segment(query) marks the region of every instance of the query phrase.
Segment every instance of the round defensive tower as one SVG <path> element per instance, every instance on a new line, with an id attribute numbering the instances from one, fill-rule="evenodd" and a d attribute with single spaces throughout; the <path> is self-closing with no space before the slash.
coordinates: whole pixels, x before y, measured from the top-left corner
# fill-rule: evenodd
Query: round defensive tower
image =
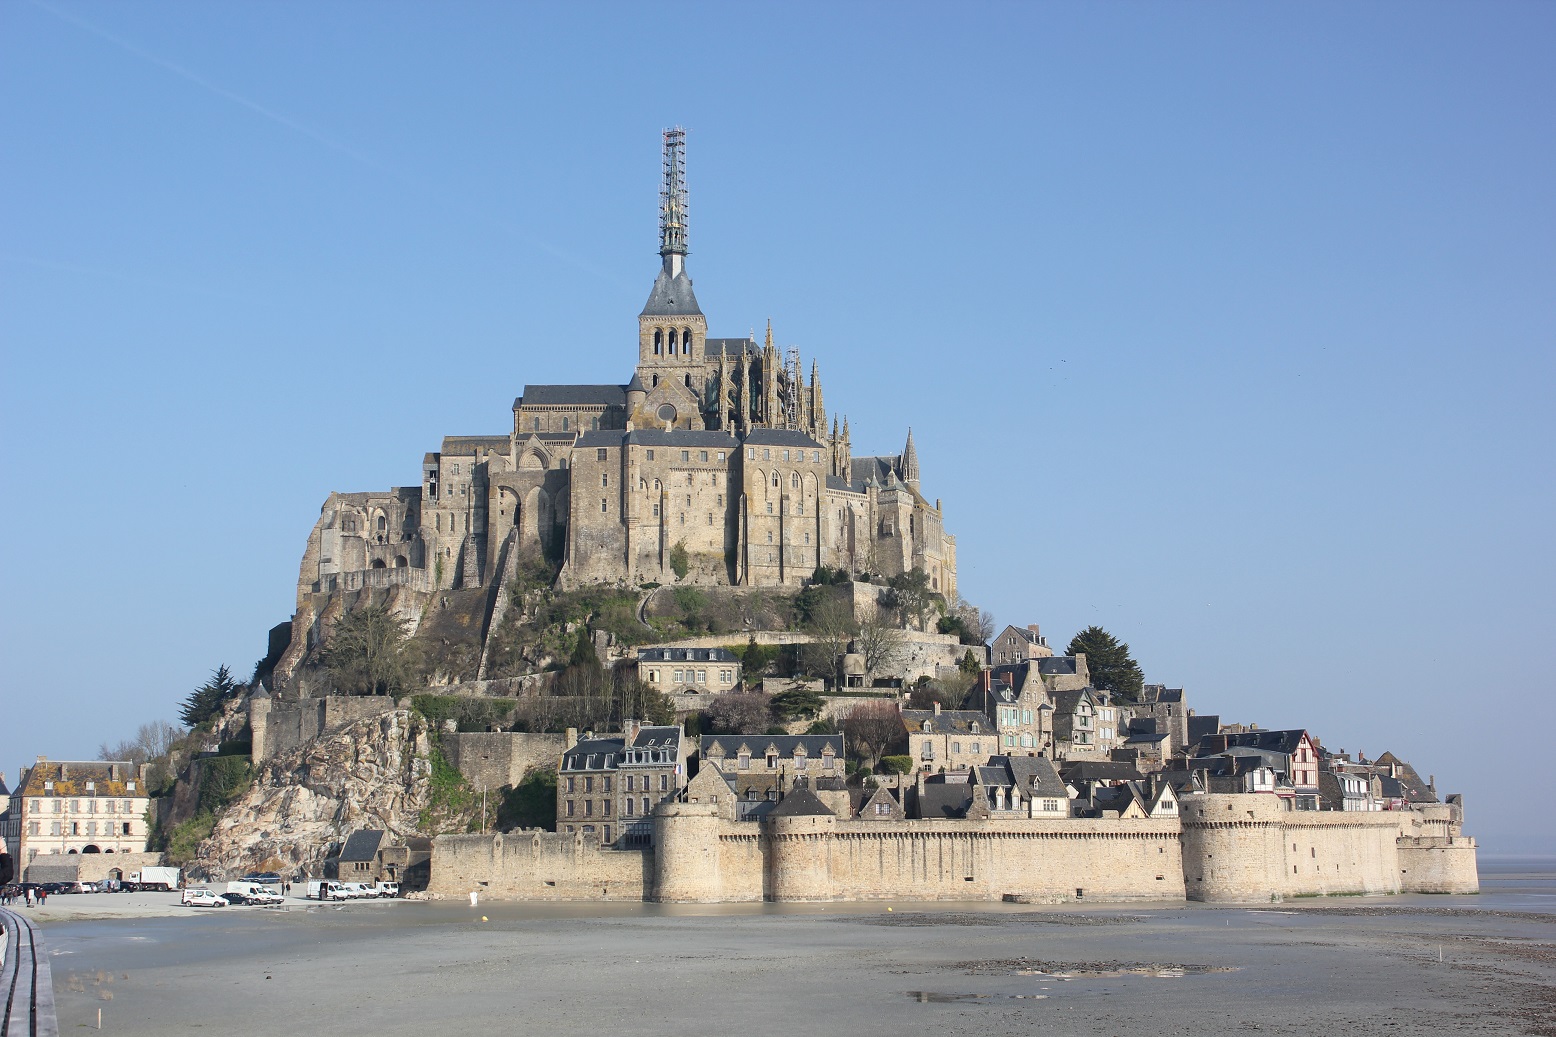
<path id="1" fill-rule="evenodd" d="M 1185 797 L 1180 806 L 1183 871 L 1187 900 L 1214 902 L 1264 902 L 1283 898 L 1285 887 L 1282 808 L 1277 796 L 1263 794 L 1208 794 Z"/>
<path id="2" fill-rule="evenodd" d="M 714 902 L 722 899 L 719 866 L 721 819 L 714 804 L 665 802 L 656 809 L 654 820 L 654 887 L 651 898 L 660 902 Z"/>
<path id="3" fill-rule="evenodd" d="M 766 820 L 770 850 L 769 899 L 773 901 L 811 901 L 840 899 L 831 876 L 830 861 L 837 819 L 823 808 L 820 812 L 780 815 L 776 812 Z"/>

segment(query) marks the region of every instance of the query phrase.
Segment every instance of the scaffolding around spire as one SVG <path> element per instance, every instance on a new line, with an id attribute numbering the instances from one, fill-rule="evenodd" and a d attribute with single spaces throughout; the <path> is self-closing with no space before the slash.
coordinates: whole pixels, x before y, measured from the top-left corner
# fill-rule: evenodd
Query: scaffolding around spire
<path id="1" fill-rule="evenodd" d="M 660 194 L 660 253 L 669 266 L 671 256 L 684 257 L 687 253 L 687 203 L 684 128 L 677 126 L 663 131 L 663 177 Z"/>

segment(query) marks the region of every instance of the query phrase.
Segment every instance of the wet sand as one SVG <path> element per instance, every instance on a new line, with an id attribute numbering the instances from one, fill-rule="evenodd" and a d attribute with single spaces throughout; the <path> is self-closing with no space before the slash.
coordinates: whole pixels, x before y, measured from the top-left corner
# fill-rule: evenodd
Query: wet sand
<path id="1" fill-rule="evenodd" d="M 697 907 L 380 901 L 325 906 L 295 899 L 285 909 L 178 909 L 176 894 L 82 896 L 35 917 L 49 941 L 61 1032 L 94 1027 L 101 1008 L 104 1032 L 131 1034 L 214 1032 L 237 1035 L 289 1033 L 415 1035 L 487 1031 L 570 1035 L 697 1030 L 791 1037 L 798 1030 L 822 1034 L 1324 1034 L 1556 1034 L 1556 871 L 1543 868 L 1483 874 L 1485 893 L 1477 897 L 1346 898 L 1246 908 L 1174 904 L 1040 908 L 998 904 L 740 905 Z M 125 899 L 121 917 L 91 919 L 88 901 Z"/>

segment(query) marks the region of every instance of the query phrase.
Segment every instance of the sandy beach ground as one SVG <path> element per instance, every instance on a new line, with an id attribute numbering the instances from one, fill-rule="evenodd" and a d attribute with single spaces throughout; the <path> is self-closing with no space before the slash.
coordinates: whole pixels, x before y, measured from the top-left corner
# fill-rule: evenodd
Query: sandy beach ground
<path id="1" fill-rule="evenodd" d="M 512 1032 L 566 1035 L 700 1031 L 754 1035 L 833 1034 L 1318 1035 L 1556 1034 L 1556 869 L 1544 866 L 1484 872 L 1481 897 L 1347 898 L 1245 908 L 1174 904 L 1040 908 L 998 904 L 738 905 L 705 907 L 380 901 L 322 905 L 295 898 L 281 909 L 178 907 L 176 893 L 60 897 L 33 913 L 49 942 L 61 1033 L 96 1027 L 118 1034 L 397 1034 Z"/>

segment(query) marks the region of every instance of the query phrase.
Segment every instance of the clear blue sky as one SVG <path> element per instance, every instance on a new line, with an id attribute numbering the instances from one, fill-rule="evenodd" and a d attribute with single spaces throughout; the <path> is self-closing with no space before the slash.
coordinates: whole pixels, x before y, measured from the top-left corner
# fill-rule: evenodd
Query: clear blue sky
<path id="1" fill-rule="evenodd" d="M 1556 851 L 1552 828 L 1526 835 L 1528 788 L 1546 788 L 1552 692 L 1552 393 L 1556 362 L 1556 6 L 1544 4 L 652 5 L 8 2 L 0 6 L 0 426 L 12 468 L 0 530 L 8 548 L 0 668 L 0 770 L 46 755 L 78 759 L 174 707 L 219 662 L 247 674 L 270 626 L 290 617 L 303 541 L 327 493 L 418 482 L 420 457 L 448 433 L 503 433 L 525 382 L 627 380 L 638 314 L 654 275 L 659 129 L 688 126 L 692 273 L 713 334 L 742 335 L 772 318 L 778 340 L 821 360 L 828 405 L 852 418 L 856 453 L 896 452 L 913 425 L 928 496 L 944 498 L 965 595 L 1007 622 L 1038 622 L 1057 644 L 1094 621 L 1128 639 L 1152 680 L 1186 688 L 1195 709 L 1268 726 L 1306 726 L 1331 747 L 1400 754 L 1462 793 L 1488 851 Z"/>

